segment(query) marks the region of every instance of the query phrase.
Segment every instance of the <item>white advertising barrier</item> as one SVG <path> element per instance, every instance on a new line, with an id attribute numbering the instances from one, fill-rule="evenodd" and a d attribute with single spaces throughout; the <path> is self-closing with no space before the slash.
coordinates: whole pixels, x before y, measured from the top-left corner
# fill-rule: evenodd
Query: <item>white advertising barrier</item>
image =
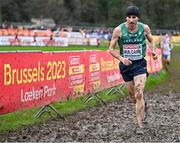
<path id="1" fill-rule="evenodd" d="M 55 46 L 68 46 L 68 38 L 54 37 L 55 42 L 54 45 Z"/>
<path id="2" fill-rule="evenodd" d="M 82 33 L 78 32 L 69 32 L 68 37 L 68 41 L 69 45 L 86 45 L 97 46 L 98 45 L 97 40 L 97 38 L 84 37 Z"/>
<path id="3" fill-rule="evenodd" d="M 57 37 L 53 37 L 52 41 L 51 39 L 50 41 L 50 37 L 41 37 L 25 36 L 18 36 L 18 38 L 17 38 L 14 36 L 0 36 L 0 45 L 12 45 L 29 46 L 68 46 L 68 39 L 66 38 Z"/>
<path id="4" fill-rule="evenodd" d="M 68 44 L 71 45 L 84 45 L 84 38 L 68 38 Z"/>
<path id="5" fill-rule="evenodd" d="M 85 42 L 85 41 L 82 34 L 79 32 L 68 32 L 68 44 L 71 45 L 86 45 L 84 44 Z"/>
<path id="6" fill-rule="evenodd" d="M 10 45 L 10 41 L 12 38 L 13 40 L 15 36 L 0 36 L 0 45 Z"/>
<path id="7" fill-rule="evenodd" d="M 77 45 L 89 45 L 96 46 L 98 45 L 97 40 L 97 38 L 84 38 L 80 32 L 71 32 L 69 35 L 69 37 L 53 37 L 52 41 L 51 39 L 50 41 L 50 37 L 46 36 L 41 37 L 41 36 L 36 37 L 30 36 L 17 36 L 19 37 L 13 36 L 0 36 L 0 45 L 5 45 L 12 46 L 10 45 L 27 46 L 60 46 Z"/>
<path id="8" fill-rule="evenodd" d="M 79 32 L 69 32 L 69 37 L 72 38 L 83 38 L 83 34 Z"/>
<path id="9" fill-rule="evenodd" d="M 29 36 L 18 36 L 18 38 L 17 38 L 14 36 L 0 36 L 0 45 L 14 45 L 29 46 L 35 46 L 36 44 L 33 37 Z"/>
<path id="10" fill-rule="evenodd" d="M 97 38 L 90 38 L 89 40 L 89 44 L 93 46 L 97 46 L 98 42 L 97 44 Z"/>
<path id="11" fill-rule="evenodd" d="M 46 43 L 46 41 L 50 38 L 48 37 L 36 37 L 36 45 L 39 46 L 46 46 L 47 41 Z"/>
<path id="12" fill-rule="evenodd" d="M 36 45 L 39 46 L 68 46 L 68 39 L 66 38 L 57 37 L 53 37 L 53 41 L 52 39 L 51 41 L 49 37 L 36 37 Z"/>
<path id="13" fill-rule="evenodd" d="M 97 40 L 97 38 L 68 38 L 68 44 L 71 45 L 86 45 L 97 46 L 98 45 Z"/>
<path id="14" fill-rule="evenodd" d="M 33 37 L 31 36 L 18 36 L 19 41 L 19 45 L 24 46 L 35 46 L 36 44 Z"/>

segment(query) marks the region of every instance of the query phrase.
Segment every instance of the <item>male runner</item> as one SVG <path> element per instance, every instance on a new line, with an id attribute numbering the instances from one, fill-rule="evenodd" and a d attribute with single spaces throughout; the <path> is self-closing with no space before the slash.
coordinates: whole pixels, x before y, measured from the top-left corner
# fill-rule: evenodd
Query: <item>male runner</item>
<path id="1" fill-rule="evenodd" d="M 109 51 L 112 56 L 116 58 L 120 61 L 119 65 L 121 73 L 125 82 L 126 87 L 133 103 L 135 103 L 136 107 L 136 116 L 137 126 L 136 131 L 139 135 L 143 133 L 142 128 L 142 121 L 145 108 L 145 103 L 143 95 L 146 80 L 147 72 L 147 64 L 145 59 L 144 58 L 146 55 L 146 38 L 149 42 L 149 45 L 151 49 L 153 58 L 157 59 L 156 53 L 155 53 L 153 40 L 149 26 L 140 22 L 138 22 L 139 18 L 139 11 L 138 7 L 134 6 L 130 6 L 127 8 L 126 15 L 126 22 L 123 23 L 118 26 L 114 29 L 112 37 L 109 48 Z M 120 55 L 115 49 L 117 42 L 120 48 Z"/>

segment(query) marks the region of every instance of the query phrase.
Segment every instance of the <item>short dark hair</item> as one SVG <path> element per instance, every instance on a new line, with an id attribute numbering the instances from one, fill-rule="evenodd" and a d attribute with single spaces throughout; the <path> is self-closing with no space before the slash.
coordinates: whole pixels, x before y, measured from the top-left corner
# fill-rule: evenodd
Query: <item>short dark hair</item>
<path id="1" fill-rule="evenodd" d="M 127 16 L 134 15 L 138 17 L 140 16 L 139 13 L 139 8 L 135 6 L 130 6 L 127 8 L 126 15 Z"/>

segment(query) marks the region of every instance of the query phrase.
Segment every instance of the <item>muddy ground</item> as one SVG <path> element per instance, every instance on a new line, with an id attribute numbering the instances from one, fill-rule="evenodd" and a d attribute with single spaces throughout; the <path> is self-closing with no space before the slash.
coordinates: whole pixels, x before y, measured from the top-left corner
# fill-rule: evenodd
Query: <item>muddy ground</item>
<path id="1" fill-rule="evenodd" d="M 147 118 L 143 123 L 143 127 L 144 135 L 139 135 L 135 133 L 135 124 L 134 107 L 129 101 L 127 97 L 114 102 L 108 103 L 107 106 L 100 106 L 76 113 L 65 118 L 65 121 L 61 119 L 53 119 L 43 124 L 36 125 L 32 127 L 28 127 L 17 132 L 13 132 L 11 131 L 1 136 L 0 141 L 15 142 L 124 142 L 138 142 L 142 141 L 147 142 L 180 142 L 180 79 L 180 71 L 176 69 L 178 69 L 177 65 L 173 66 L 173 63 L 170 67 L 168 80 L 164 83 L 157 86 L 152 90 L 145 93 L 145 98 L 148 105 Z M 173 60 L 177 60 L 177 56 L 176 58 Z"/>

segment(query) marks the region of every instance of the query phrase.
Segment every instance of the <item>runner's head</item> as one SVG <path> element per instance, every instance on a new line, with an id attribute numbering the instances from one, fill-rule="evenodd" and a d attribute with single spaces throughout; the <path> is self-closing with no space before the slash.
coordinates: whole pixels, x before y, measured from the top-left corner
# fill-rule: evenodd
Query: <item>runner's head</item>
<path id="1" fill-rule="evenodd" d="M 128 26 L 133 27 L 135 27 L 139 19 L 139 8 L 135 6 L 130 6 L 127 8 L 126 15 L 126 19 Z"/>
<path id="2" fill-rule="evenodd" d="M 126 14 L 127 18 L 129 16 L 135 16 L 139 17 L 139 8 L 135 6 L 129 6 L 127 9 Z"/>

